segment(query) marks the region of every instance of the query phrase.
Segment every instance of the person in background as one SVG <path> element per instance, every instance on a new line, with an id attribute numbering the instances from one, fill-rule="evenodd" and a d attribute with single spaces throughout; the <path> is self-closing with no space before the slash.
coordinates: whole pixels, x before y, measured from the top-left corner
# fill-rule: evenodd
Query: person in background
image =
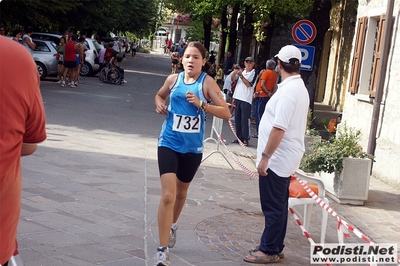
<path id="1" fill-rule="evenodd" d="M 36 45 L 32 40 L 31 36 L 33 32 L 33 27 L 31 26 L 27 26 L 25 30 L 25 34 L 23 35 L 22 39 L 27 45 L 31 50 L 35 50 L 36 49 Z"/>
<path id="2" fill-rule="evenodd" d="M 221 90 L 222 90 L 222 86 L 223 76 L 222 64 L 220 64 L 217 66 L 216 77 L 216 81 Z"/>
<path id="3" fill-rule="evenodd" d="M 76 42 L 77 38 L 76 34 L 72 35 L 70 41 L 67 42 L 65 46 L 64 55 L 64 66 L 63 79 L 61 85 L 63 87 L 67 86 L 65 82 L 67 77 L 67 72 L 69 76 L 69 81 L 68 85 L 72 87 L 76 87 L 75 84 L 71 81 L 75 81 L 75 71 L 74 71 L 77 66 L 76 57 L 78 46 Z"/>
<path id="4" fill-rule="evenodd" d="M 224 80 L 225 82 L 227 77 L 233 70 L 233 66 L 234 68 L 235 61 L 232 55 L 232 52 L 230 51 L 228 51 L 224 69 Z"/>
<path id="5" fill-rule="evenodd" d="M 251 105 L 253 97 L 253 89 L 252 87 L 255 80 L 256 76 L 254 68 L 255 63 L 253 57 L 246 57 L 245 60 L 245 67 L 243 71 L 240 67 L 235 67 L 234 72 L 231 78 L 233 83 L 235 80 L 237 83 L 235 90 L 233 94 L 233 98 L 235 103 L 235 119 L 234 117 L 235 123 L 236 134 L 238 139 L 233 140 L 232 143 L 239 143 L 239 141 L 243 143 L 246 147 L 250 138 L 249 129 L 249 123 L 251 111 Z"/>
<path id="6" fill-rule="evenodd" d="M 80 71 L 85 61 L 85 52 L 87 49 L 85 46 L 85 37 L 81 36 L 82 37 L 79 37 L 77 44 L 77 51 L 76 56 L 77 62 L 77 66 L 75 70 L 76 73 L 74 75 L 75 78 L 74 83 L 75 86 L 78 86 L 78 82 L 81 83 L 82 83 L 83 78 L 80 75 Z"/>
<path id="7" fill-rule="evenodd" d="M 178 48 L 178 52 L 180 56 L 181 59 L 183 56 L 184 49 L 185 47 L 183 42 L 182 44 L 180 44 Z"/>
<path id="8" fill-rule="evenodd" d="M 278 76 L 274 69 L 275 69 L 276 64 L 274 60 L 267 60 L 266 64 L 266 70 L 262 72 L 256 87 L 256 91 L 254 94 L 255 99 L 257 99 L 256 104 L 255 123 L 256 121 L 256 134 L 251 137 L 255 138 L 259 137 L 258 136 L 258 129 L 261 118 L 264 113 L 265 107 L 267 103 L 272 96 L 274 92 L 276 85 Z"/>
<path id="9" fill-rule="evenodd" d="M 62 83 L 63 79 L 64 65 L 64 55 L 66 40 L 64 36 L 63 35 L 60 39 L 59 44 L 57 47 L 57 53 L 53 55 L 57 57 L 55 58 L 58 59 L 58 73 L 59 81 L 56 83 Z"/>
<path id="10" fill-rule="evenodd" d="M 266 62 L 264 61 L 260 63 L 260 68 L 257 72 L 257 68 L 255 66 L 256 72 L 256 77 L 255 81 L 253 85 L 253 91 L 256 92 L 256 87 L 258 82 L 260 78 L 262 73 L 265 71 L 266 67 Z M 258 98 L 255 96 L 258 94 L 253 94 L 252 104 L 251 109 L 251 123 L 254 123 L 255 125 L 256 119 L 256 111 L 258 103 Z"/>
<path id="11" fill-rule="evenodd" d="M 104 43 L 104 47 L 99 51 L 99 71 L 101 71 L 105 66 L 105 55 L 106 51 L 109 46 L 109 44 L 108 43 Z"/>
<path id="12" fill-rule="evenodd" d="M 118 63 L 117 59 L 118 53 L 113 49 L 112 49 L 109 60 L 110 66 L 111 69 L 114 70 L 114 68 L 118 69 L 121 74 L 122 78 L 122 83 L 127 83 L 127 82 L 124 78 L 124 69 L 122 69 L 119 65 L 118 67 L 117 61 Z"/>
<path id="13" fill-rule="evenodd" d="M 159 246 L 155 259 L 155 266 L 170 266 L 169 249 L 175 246 L 177 234 L 177 222 L 185 203 L 189 186 L 202 160 L 204 132 L 205 128 L 205 112 L 223 119 L 229 119 L 229 111 L 219 88 L 214 79 L 207 75 L 206 50 L 200 42 L 190 42 L 185 49 L 182 61 L 184 69 L 182 73 L 169 75 L 155 97 L 156 112 L 166 116 L 158 141 L 158 161 L 162 192 L 158 210 Z M 181 117 L 185 117 L 183 123 L 178 123 Z M 167 107 L 166 102 L 169 97 L 169 103 Z M 211 100 L 214 104 L 207 104 Z"/>
<path id="14" fill-rule="evenodd" d="M 0 169 L 0 234 L 1 238 L 0 245 L 0 265 L 7 265 L 14 252 L 17 250 L 17 228 L 20 217 L 21 205 L 22 182 L 21 163 L 21 156 L 25 156 L 30 155 L 35 152 L 38 144 L 46 139 L 45 114 L 43 102 L 40 90 L 40 80 L 35 62 L 29 52 L 26 48 L 5 37 L 0 36 L 0 62 L 8 62 L 6 63 L 0 63 L 0 71 L 1 75 L 0 82 Z"/>
<path id="15" fill-rule="evenodd" d="M 66 43 L 70 40 L 70 35 L 68 30 L 65 30 L 63 35 L 64 39 L 65 37 Z"/>
<path id="16" fill-rule="evenodd" d="M 232 89 L 232 75 L 234 74 L 233 70 L 226 78 L 224 82 L 223 81 L 223 85 L 222 89 L 225 95 L 226 101 L 229 105 L 229 109 L 232 116 L 234 108 L 231 104 L 233 103 L 233 97 L 232 99 L 233 94 Z M 238 65 L 234 63 L 233 68 L 234 68 Z M 234 120 L 234 117 L 235 116 L 230 117 L 233 118 L 232 120 Z"/>
<path id="17" fill-rule="evenodd" d="M 208 60 L 208 61 L 211 65 L 215 64 L 216 59 L 214 53 L 214 51 L 211 51 L 210 56 Z"/>
<path id="18" fill-rule="evenodd" d="M 172 40 L 171 39 L 167 39 L 167 54 L 170 55 L 171 53 L 172 44 Z"/>
<path id="19" fill-rule="evenodd" d="M 278 90 L 268 102 L 260 122 L 257 151 L 257 169 L 259 176 L 259 190 L 261 207 L 265 218 L 265 225 L 260 240 L 260 245 L 251 249 L 251 253 L 243 258 L 245 262 L 262 264 L 278 262 L 282 256 L 288 216 L 288 205 L 290 178 L 293 173 L 298 169 L 305 150 L 304 145 L 304 133 L 306 129 L 309 106 L 309 96 L 308 91 L 300 75 L 300 69 L 302 57 L 300 50 L 292 45 L 287 45 L 280 50 L 276 57 L 279 72 L 283 80 L 278 86 Z"/>
<path id="20" fill-rule="evenodd" d="M 12 40 L 13 40 L 19 43 L 20 40 L 22 36 L 22 30 L 18 28 L 13 31 L 13 36 Z"/>
<path id="21" fill-rule="evenodd" d="M 131 47 L 132 59 L 136 56 L 137 48 L 137 41 L 135 40 L 133 40 L 132 44 L 131 42 Z"/>
<path id="22" fill-rule="evenodd" d="M 118 54 L 120 51 L 120 42 L 118 37 L 116 37 L 114 42 L 113 43 L 113 47 L 112 47 Z"/>
<path id="23" fill-rule="evenodd" d="M 0 35 L 3 35 L 4 37 L 5 33 L 5 28 L 2 26 L 0 26 Z"/>
<path id="24" fill-rule="evenodd" d="M 171 74 L 175 74 L 176 73 L 178 62 L 179 64 L 180 57 L 178 52 L 174 52 L 171 54 L 171 58 L 172 70 Z"/>

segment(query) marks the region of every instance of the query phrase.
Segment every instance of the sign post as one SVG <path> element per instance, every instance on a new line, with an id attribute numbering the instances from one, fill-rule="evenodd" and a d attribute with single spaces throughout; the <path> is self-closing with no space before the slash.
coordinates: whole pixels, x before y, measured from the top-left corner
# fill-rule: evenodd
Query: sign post
<path id="1" fill-rule="evenodd" d="M 307 20 L 300 20 L 293 26 L 292 31 L 292 36 L 297 44 L 292 44 L 301 50 L 302 56 L 301 66 L 300 70 L 308 71 L 312 71 L 315 52 L 315 46 L 309 46 L 306 44 L 310 44 L 316 38 L 317 32 L 315 25 L 311 21 Z"/>

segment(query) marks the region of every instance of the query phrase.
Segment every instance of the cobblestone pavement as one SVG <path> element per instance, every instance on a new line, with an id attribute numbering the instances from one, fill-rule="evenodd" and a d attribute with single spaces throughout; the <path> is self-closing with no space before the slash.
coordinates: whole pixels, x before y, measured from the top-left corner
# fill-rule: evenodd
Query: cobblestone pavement
<path id="1" fill-rule="evenodd" d="M 48 139 L 39 146 L 36 153 L 22 159 L 23 175 L 22 209 L 18 232 L 19 251 L 25 266 L 90 266 L 94 265 L 115 266 L 153 266 L 153 258 L 158 244 L 157 219 L 157 209 L 161 190 L 156 156 L 157 138 L 162 120 L 154 113 L 153 106 L 147 107 L 155 92 L 146 90 L 147 78 L 136 78 L 136 82 L 144 87 L 132 89 L 119 86 L 106 87 L 97 80 L 85 79 L 85 83 L 77 89 L 55 89 L 54 84 L 42 84 L 48 120 Z M 260 210 L 257 181 L 242 170 L 223 147 L 210 142 L 205 145 L 205 156 L 217 150 L 225 153 L 234 170 L 217 151 L 202 163 L 189 190 L 187 201 L 179 220 L 178 239 L 175 247 L 171 249 L 171 266 L 234 266 L 249 265 L 241 260 L 249 249 L 257 244 L 263 228 L 263 217 Z M 364 206 L 339 205 L 331 200 L 331 205 L 338 214 L 377 243 L 397 243 L 400 247 L 400 189 L 371 178 L 369 197 Z M 310 244 L 289 214 L 285 251 L 285 257 L 278 265 L 309 265 Z M 234 144 L 227 145 L 228 149 L 235 153 L 242 164 L 251 171 L 255 171 L 254 162 L 247 157 L 255 153 L 256 141 L 252 140 L 247 151 Z M 321 208 L 315 206 L 313 212 L 310 234 L 317 243 L 319 241 Z M 329 216 L 326 242 L 337 243 L 337 220 Z M 229 144 L 233 136 L 226 123 L 222 134 Z M 364 243 L 361 239 L 352 234 L 347 243 Z M 139 108 L 145 109 L 140 116 L 128 112 Z M 302 207 L 297 206 L 296 211 L 301 217 Z M 128 80 L 136 73 L 127 71 Z M 87 88 L 92 81 L 96 87 Z M 167 57 L 164 64 L 170 64 Z M 210 128 L 210 119 L 206 127 Z"/>

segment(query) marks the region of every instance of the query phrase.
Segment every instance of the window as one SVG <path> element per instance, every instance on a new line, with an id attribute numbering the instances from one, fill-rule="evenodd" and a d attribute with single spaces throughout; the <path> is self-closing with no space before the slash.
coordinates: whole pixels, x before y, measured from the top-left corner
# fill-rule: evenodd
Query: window
<path id="1" fill-rule="evenodd" d="M 352 94 L 356 94 L 368 96 L 371 98 L 375 97 L 376 88 L 379 74 L 378 69 L 380 61 L 383 42 L 383 35 L 386 24 L 385 15 L 373 17 L 363 17 L 358 19 L 356 38 L 353 55 L 349 86 L 349 90 Z"/>
<path id="2" fill-rule="evenodd" d="M 39 41 L 34 41 L 36 45 L 36 47 L 35 51 L 50 52 L 50 50 L 48 46 L 47 47 L 46 43 Z"/>

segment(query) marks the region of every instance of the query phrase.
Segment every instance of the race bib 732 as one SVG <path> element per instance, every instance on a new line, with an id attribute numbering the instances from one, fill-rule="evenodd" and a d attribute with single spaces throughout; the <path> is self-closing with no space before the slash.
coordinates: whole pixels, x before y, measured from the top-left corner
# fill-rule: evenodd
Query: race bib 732
<path id="1" fill-rule="evenodd" d="M 182 115 L 178 114 L 174 114 L 173 121 L 173 131 L 176 131 L 184 133 L 198 133 L 200 132 L 201 120 L 200 114 L 197 116 Z"/>

